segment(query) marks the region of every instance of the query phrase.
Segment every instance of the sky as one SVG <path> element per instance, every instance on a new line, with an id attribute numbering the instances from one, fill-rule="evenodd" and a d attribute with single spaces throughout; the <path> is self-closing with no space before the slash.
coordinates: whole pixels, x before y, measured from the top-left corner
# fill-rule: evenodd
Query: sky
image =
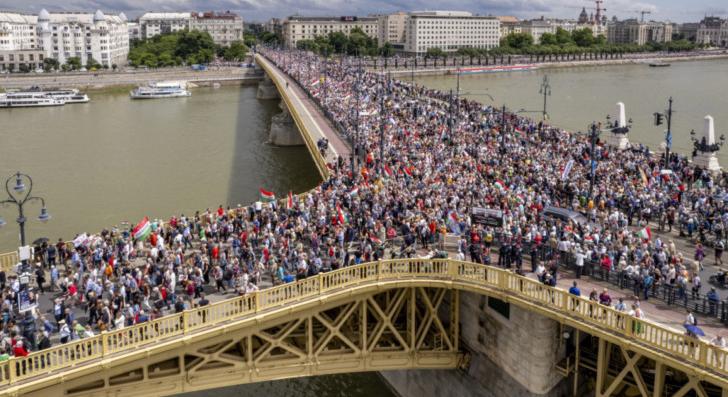
<path id="1" fill-rule="evenodd" d="M 48 11 L 94 11 L 98 9 L 111 13 L 123 12 L 130 18 L 136 18 L 146 11 L 202 11 L 209 10 L 222 11 L 229 10 L 239 13 L 245 20 L 262 22 L 272 17 L 284 17 L 295 14 L 313 16 L 363 15 L 401 11 L 434 10 L 452 10 L 467 11 L 483 15 L 511 15 L 526 19 L 543 17 L 576 19 L 582 7 L 587 7 L 587 12 L 594 12 L 595 1 L 585 0 L 380 0 L 0 0 L 0 10 L 36 13 L 45 7 Z M 639 17 L 639 11 L 651 11 L 646 19 L 680 22 L 697 22 L 705 15 L 728 16 L 728 2 L 723 0 L 605 0 L 602 6 L 610 18 L 614 15 L 621 19 Z"/>

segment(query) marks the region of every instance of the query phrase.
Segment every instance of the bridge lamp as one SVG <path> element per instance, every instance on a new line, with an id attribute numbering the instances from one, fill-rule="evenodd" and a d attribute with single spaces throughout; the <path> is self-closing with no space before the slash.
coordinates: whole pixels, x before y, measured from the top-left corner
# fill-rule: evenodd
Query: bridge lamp
<path id="1" fill-rule="evenodd" d="M 38 215 L 38 220 L 44 223 L 48 222 L 51 218 L 51 216 L 48 212 L 46 207 L 44 205 L 41 209 L 41 212 L 39 216 Z"/>
<path id="2" fill-rule="evenodd" d="M 25 191 L 25 184 L 24 184 L 20 173 L 16 173 L 16 183 L 13 189 L 16 193 L 21 193 Z"/>

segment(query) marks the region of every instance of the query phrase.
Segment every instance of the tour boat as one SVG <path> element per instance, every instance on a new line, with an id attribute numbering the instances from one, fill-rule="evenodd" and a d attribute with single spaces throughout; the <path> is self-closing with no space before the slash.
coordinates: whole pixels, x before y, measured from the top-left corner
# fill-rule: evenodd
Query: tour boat
<path id="1" fill-rule="evenodd" d="M 187 86 L 185 82 L 175 82 L 171 81 L 169 82 L 164 82 L 152 83 L 144 87 L 139 87 L 131 91 L 130 95 L 132 99 L 153 99 L 162 98 L 185 97 L 191 96 L 191 93 L 187 90 Z"/>
<path id="2" fill-rule="evenodd" d="M 21 94 L 25 93 L 30 94 L 44 94 L 56 99 L 62 100 L 65 104 L 80 103 L 86 103 L 90 101 L 90 99 L 85 93 L 81 93 L 78 89 L 68 89 L 56 88 L 42 89 L 38 86 L 34 86 L 25 91 L 17 90 L 8 91 L 17 94 Z"/>
<path id="3" fill-rule="evenodd" d="M 527 71 L 538 69 L 538 65 L 532 64 L 526 64 L 522 65 L 507 65 L 484 67 L 470 67 L 460 68 L 456 71 L 451 73 L 469 74 L 490 73 L 506 72 Z"/>
<path id="4" fill-rule="evenodd" d="M 649 66 L 652 67 L 669 67 L 670 65 L 670 63 L 658 62 L 652 62 L 654 63 L 649 63 Z"/>
<path id="5" fill-rule="evenodd" d="M 32 107 L 59 106 L 65 105 L 66 102 L 62 99 L 53 97 L 44 93 L 22 92 L 9 92 L 4 94 L 0 94 L 0 108 Z"/>

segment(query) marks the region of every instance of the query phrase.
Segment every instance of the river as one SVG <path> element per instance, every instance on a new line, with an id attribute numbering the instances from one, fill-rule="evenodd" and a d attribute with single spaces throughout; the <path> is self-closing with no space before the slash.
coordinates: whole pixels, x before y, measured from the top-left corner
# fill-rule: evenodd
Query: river
<path id="1" fill-rule="evenodd" d="M 551 124 L 573 131 L 585 131 L 592 121 L 605 121 L 605 116 L 609 113 L 614 121 L 617 101 L 625 104 L 627 118 L 633 118 L 633 127 L 629 136 L 631 142 L 642 142 L 654 150 L 660 150 L 660 143 L 664 142 L 664 132 L 667 125 L 654 126 L 653 113 L 667 110 L 669 96 L 673 97 L 673 150 L 683 154 L 691 153 L 690 131 L 694 129 L 698 138 L 702 136 L 704 115 L 712 115 L 715 120 L 716 139 L 724 132 L 728 134 L 728 59 L 719 60 L 675 62 L 669 67 L 655 68 L 644 65 L 595 66 L 568 68 L 547 68 L 523 72 L 462 75 L 460 79 L 461 92 L 470 93 L 462 96 L 499 107 L 505 104 L 509 110 L 525 109 L 538 112 L 528 115 L 540 120 L 543 107 L 543 97 L 538 93 L 544 75 L 548 75 L 551 87 L 551 96 L 547 98 L 547 108 Z M 444 76 L 424 76 L 414 79 L 418 83 L 441 90 L 456 90 L 456 75 Z M 728 147 L 718 153 L 721 165 L 728 166 Z"/>

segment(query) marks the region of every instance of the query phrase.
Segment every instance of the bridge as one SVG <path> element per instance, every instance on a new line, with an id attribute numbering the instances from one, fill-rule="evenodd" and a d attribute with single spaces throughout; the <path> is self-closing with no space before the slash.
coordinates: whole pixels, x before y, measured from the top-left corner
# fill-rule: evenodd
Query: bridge
<path id="1" fill-rule="evenodd" d="M 610 396 L 631 382 L 643 396 L 664 396 L 666 384 L 674 384 L 673 380 L 687 379 L 671 396 L 728 396 L 728 362 L 727 351 L 646 320 L 639 320 L 627 314 L 499 268 L 453 260 L 391 260 L 353 266 L 133 326 L 35 352 L 26 357 L 15 357 L 0 364 L 0 394 L 10 396 L 103 396 L 116 395 L 159 396 L 268 380 L 337 373 L 402 369 L 453 369 L 467 366 L 468 350 L 460 344 L 461 293 L 483 295 L 552 320 L 578 334 L 577 350 L 566 370 L 580 363 L 579 345 L 596 340 L 596 396 Z M 626 363 L 615 372 L 614 361 Z"/>

